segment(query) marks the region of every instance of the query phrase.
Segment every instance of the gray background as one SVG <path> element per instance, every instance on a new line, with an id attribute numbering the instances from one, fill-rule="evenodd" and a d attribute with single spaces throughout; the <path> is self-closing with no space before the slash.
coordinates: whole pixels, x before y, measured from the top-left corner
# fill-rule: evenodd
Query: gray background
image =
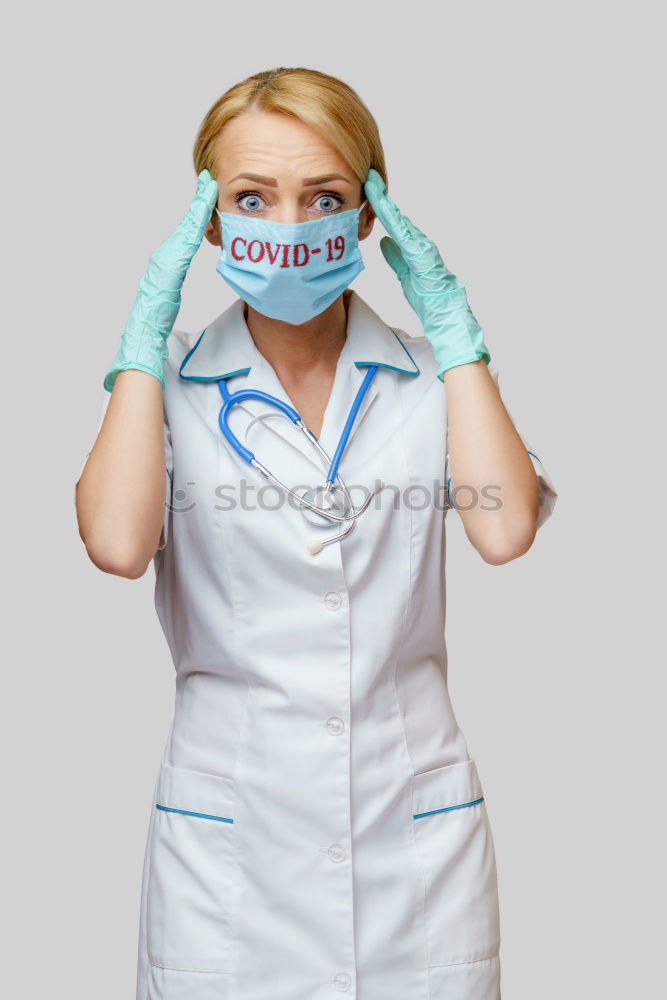
<path id="1" fill-rule="evenodd" d="M 500 375 L 502 396 L 561 493 L 553 515 L 526 556 L 502 567 L 487 566 L 468 542 L 457 515 L 448 516 L 448 638 L 452 700 L 483 782 L 495 839 L 501 892 L 503 992 L 507 1000 L 654 996 L 665 977 L 658 958 L 664 951 L 664 727 L 662 413 L 657 400 L 664 387 L 664 157 L 657 5 L 601 3 L 335 4 L 98 4 L 16 5 L 6 17 L 3 47 L 4 463 L 4 568 L 2 905 L 8 909 L 1 983 L 9 996 L 133 997 L 140 879 L 154 777 L 173 711 L 173 666 L 153 608 L 153 567 L 137 582 L 101 574 L 87 558 L 76 527 L 72 487 L 97 431 L 102 384 L 150 253 L 178 223 L 195 190 L 191 148 L 200 120 L 219 94 L 250 73 L 280 65 L 304 65 L 340 76 L 357 90 L 379 122 L 389 168 L 390 192 L 405 213 L 436 242 L 448 266 L 462 278 Z M 383 231 L 378 222 L 362 248 L 367 268 L 353 285 L 387 322 L 417 335 L 421 328 L 377 246 Z M 178 328 L 200 330 L 230 303 L 234 295 L 215 272 L 216 251 L 205 242 L 187 278 Z"/>

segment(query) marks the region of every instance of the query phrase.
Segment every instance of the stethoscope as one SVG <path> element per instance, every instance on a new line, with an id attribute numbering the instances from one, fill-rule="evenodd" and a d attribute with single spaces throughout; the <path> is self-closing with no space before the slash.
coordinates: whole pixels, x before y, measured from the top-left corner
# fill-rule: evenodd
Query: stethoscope
<path id="1" fill-rule="evenodd" d="M 261 390 L 241 389 L 231 394 L 224 377 L 217 382 L 224 401 L 219 412 L 218 421 L 222 433 L 238 454 L 249 464 L 255 467 L 262 475 L 295 499 L 302 505 L 302 513 L 308 522 L 322 528 L 330 523 L 348 523 L 337 535 L 309 543 L 308 549 L 312 555 L 317 554 L 326 545 L 344 538 L 353 528 L 357 518 L 366 511 L 374 496 L 385 487 L 380 480 L 375 480 L 375 486 L 358 510 L 354 509 L 348 490 L 338 471 L 340 462 L 359 408 L 377 370 L 378 365 L 371 365 L 368 370 L 356 395 L 332 460 L 321 446 L 316 436 L 307 428 L 298 412 L 282 400 Z M 238 438 L 229 427 L 229 413 L 234 406 L 248 399 L 254 399 L 268 404 L 278 410 L 303 432 L 308 440 L 330 467 L 324 485 L 311 488 L 302 495 L 298 494 L 272 474 Z M 254 418 L 246 429 L 246 438 L 251 425 L 262 416 Z"/>

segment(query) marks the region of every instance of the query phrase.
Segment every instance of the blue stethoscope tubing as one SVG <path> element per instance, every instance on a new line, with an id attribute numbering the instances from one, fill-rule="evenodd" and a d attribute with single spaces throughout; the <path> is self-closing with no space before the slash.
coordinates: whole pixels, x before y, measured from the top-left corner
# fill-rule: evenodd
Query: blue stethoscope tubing
<path id="1" fill-rule="evenodd" d="M 354 400 L 333 457 L 329 457 L 320 444 L 316 436 L 307 428 L 298 412 L 286 402 L 261 390 L 243 389 L 230 393 L 226 378 L 219 379 L 217 383 L 223 400 L 218 416 L 218 422 L 221 432 L 240 457 L 255 468 L 268 479 L 322 518 L 337 522 L 349 522 L 344 530 L 337 536 L 309 546 L 312 553 L 319 551 L 323 545 L 345 536 L 352 528 L 356 519 L 367 509 L 374 496 L 383 488 L 383 484 L 376 480 L 375 487 L 358 510 L 354 511 L 348 491 L 338 471 L 339 466 L 356 417 L 364 397 L 377 371 L 377 365 L 371 365 L 368 369 Z M 325 487 L 315 488 L 325 494 L 331 494 L 337 479 L 346 502 L 346 513 L 340 515 L 313 503 L 296 493 L 278 479 L 261 463 L 257 460 L 253 452 L 242 444 L 229 426 L 229 415 L 233 406 L 249 399 L 254 399 L 268 404 L 278 409 L 304 433 L 311 444 L 329 464 Z"/>

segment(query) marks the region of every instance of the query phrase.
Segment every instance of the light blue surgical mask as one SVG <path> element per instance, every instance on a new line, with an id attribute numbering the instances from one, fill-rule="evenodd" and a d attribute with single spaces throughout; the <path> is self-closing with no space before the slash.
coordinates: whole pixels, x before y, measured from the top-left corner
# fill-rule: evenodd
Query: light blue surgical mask
<path id="1" fill-rule="evenodd" d="M 295 325 L 302 324 L 322 312 L 344 291 L 365 267 L 358 244 L 359 215 L 367 201 L 359 207 L 299 223 L 282 223 L 216 210 L 220 218 L 223 245 L 216 269 L 233 290 L 246 302 L 263 315 Z"/>

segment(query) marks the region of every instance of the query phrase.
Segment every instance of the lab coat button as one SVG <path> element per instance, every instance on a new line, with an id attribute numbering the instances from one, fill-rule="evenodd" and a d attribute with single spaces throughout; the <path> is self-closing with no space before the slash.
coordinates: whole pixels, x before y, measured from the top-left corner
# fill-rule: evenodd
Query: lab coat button
<path id="1" fill-rule="evenodd" d="M 341 845 L 336 843 L 331 845 L 328 849 L 328 855 L 331 861 L 336 862 L 342 861 L 345 857 L 345 850 Z"/>
<path id="2" fill-rule="evenodd" d="M 344 729 L 344 725 L 343 720 L 337 717 L 330 717 L 326 723 L 326 727 L 328 731 L 332 734 L 337 735 L 341 733 Z"/>
<path id="3" fill-rule="evenodd" d="M 331 590 L 324 595 L 324 602 L 326 607 L 331 610 L 337 610 L 341 607 L 342 599 L 340 593 Z"/>
<path id="4" fill-rule="evenodd" d="M 351 978 L 347 973 L 339 972 L 333 977 L 333 983 L 338 991 L 346 991 L 350 988 L 351 982 Z"/>

